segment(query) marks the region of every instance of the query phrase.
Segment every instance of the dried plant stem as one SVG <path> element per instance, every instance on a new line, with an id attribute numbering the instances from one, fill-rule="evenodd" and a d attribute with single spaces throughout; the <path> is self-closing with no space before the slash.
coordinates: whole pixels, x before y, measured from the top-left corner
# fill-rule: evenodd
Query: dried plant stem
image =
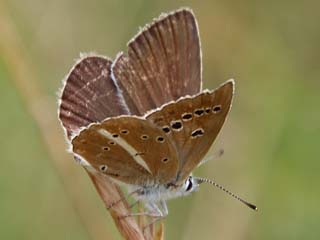
<path id="1" fill-rule="evenodd" d="M 125 201 L 121 201 L 115 205 L 109 210 L 120 232 L 125 238 L 134 240 L 138 240 L 145 239 L 137 223 L 133 217 L 121 218 L 118 217 L 124 216 L 130 213 L 129 204 Z M 98 172 L 93 173 L 89 171 L 87 171 L 93 182 L 101 198 L 107 207 L 111 205 L 115 200 L 114 196 L 118 196 L 118 199 L 121 199 L 123 197 L 121 192 L 117 186 L 113 183 L 104 175 Z"/>

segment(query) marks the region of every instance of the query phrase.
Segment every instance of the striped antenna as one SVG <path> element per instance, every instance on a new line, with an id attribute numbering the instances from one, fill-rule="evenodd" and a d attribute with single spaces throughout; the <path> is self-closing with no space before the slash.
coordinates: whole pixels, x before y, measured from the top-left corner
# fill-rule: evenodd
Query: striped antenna
<path id="1" fill-rule="evenodd" d="M 203 178 L 195 177 L 196 182 L 199 184 L 204 183 L 208 183 L 215 186 L 216 187 L 225 192 L 232 197 L 238 200 L 250 208 L 257 211 L 258 209 L 255 205 L 248 202 L 244 200 L 235 194 L 225 188 L 219 184 L 211 180 Z"/>

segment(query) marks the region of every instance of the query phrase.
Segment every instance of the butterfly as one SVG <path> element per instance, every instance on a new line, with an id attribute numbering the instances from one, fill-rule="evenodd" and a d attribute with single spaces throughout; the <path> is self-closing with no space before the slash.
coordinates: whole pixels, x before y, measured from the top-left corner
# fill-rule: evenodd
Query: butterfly
<path id="1" fill-rule="evenodd" d="M 245 201 L 213 181 L 193 176 L 192 171 L 200 165 L 223 126 L 231 106 L 234 89 L 234 80 L 229 80 L 213 90 L 202 90 L 202 71 L 200 42 L 196 19 L 190 9 L 181 9 L 168 14 L 163 14 L 151 24 L 143 28 L 128 44 L 128 51 L 119 53 L 114 61 L 106 57 L 93 54 L 84 56 L 75 64 L 66 78 L 62 92 L 59 110 L 59 116 L 67 136 L 71 139 L 72 151 L 76 159 L 89 170 L 100 172 L 117 183 L 127 185 L 131 194 L 146 206 L 147 212 L 131 214 L 134 215 L 144 215 L 161 218 L 168 214 L 166 200 L 187 195 L 197 190 L 202 182 L 211 183 L 252 208 L 257 209 L 254 205 Z"/>

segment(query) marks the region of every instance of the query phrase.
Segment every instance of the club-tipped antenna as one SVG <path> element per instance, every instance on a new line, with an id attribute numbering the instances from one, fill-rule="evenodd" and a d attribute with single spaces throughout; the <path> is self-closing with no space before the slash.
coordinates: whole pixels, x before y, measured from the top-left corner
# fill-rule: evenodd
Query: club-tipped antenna
<path id="1" fill-rule="evenodd" d="M 203 178 L 196 177 L 195 180 L 196 180 L 198 184 L 204 183 L 208 183 L 215 186 L 216 187 L 225 192 L 232 197 L 238 200 L 250 208 L 257 211 L 258 209 L 255 205 L 248 202 L 244 200 L 235 194 L 225 188 L 219 184 L 215 182 L 212 180 L 207 179 Z"/>

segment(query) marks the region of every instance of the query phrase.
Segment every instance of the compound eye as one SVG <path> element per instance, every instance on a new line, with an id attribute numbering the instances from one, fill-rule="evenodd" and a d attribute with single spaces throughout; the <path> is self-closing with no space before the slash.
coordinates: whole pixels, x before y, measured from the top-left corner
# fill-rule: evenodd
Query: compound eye
<path id="1" fill-rule="evenodd" d="M 187 192 L 191 190 L 193 186 L 193 184 L 191 178 L 189 177 L 186 183 L 186 190 Z"/>

